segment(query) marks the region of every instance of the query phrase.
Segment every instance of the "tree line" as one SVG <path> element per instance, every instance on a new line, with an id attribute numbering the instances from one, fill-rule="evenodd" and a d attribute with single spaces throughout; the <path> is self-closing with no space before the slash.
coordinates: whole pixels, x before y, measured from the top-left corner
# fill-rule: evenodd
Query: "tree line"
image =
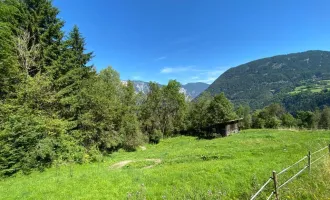
<path id="1" fill-rule="evenodd" d="M 253 128 L 257 129 L 264 128 L 287 128 L 310 129 L 330 129 L 330 108 L 326 106 L 322 109 L 318 109 L 307 111 L 297 111 L 293 113 L 288 112 L 281 104 L 275 103 L 260 109 L 253 111 L 255 112 L 250 112 L 250 108 L 247 106 L 239 106 L 236 111 L 239 116 L 243 118 L 240 125 L 241 128 Z"/>

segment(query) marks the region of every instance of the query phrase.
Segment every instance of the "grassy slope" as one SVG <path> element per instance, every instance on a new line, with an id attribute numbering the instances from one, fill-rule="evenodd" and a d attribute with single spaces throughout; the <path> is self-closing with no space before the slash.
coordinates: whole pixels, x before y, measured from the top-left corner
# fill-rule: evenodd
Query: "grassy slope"
<path id="1" fill-rule="evenodd" d="M 72 166 L 73 177 L 70 176 L 70 166 L 54 167 L 42 173 L 35 172 L 27 176 L 20 175 L 0 181 L 0 199 L 127 199 L 142 199 L 146 197 L 150 199 L 220 199 L 248 199 L 270 175 L 272 170 L 279 171 L 298 160 L 306 154 L 308 149 L 314 151 L 328 144 L 330 140 L 330 132 L 312 132 L 308 131 L 302 132 L 270 130 L 249 130 L 230 137 L 211 140 L 198 140 L 192 137 L 177 137 L 164 140 L 158 145 L 147 145 L 147 151 L 127 152 L 118 152 L 113 154 L 102 163 L 78 165 Z M 108 169 L 112 164 L 125 160 L 143 160 L 148 158 L 153 159 L 162 159 L 162 163 L 150 169 L 141 169 L 150 163 L 146 161 L 129 165 L 121 169 Z"/>
<path id="2" fill-rule="evenodd" d="M 306 85 L 299 86 L 294 89 L 294 91 L 288 93 L 291 94 L 296 94 L 310 90 L 311 92 L 316 93 L 320 92 L 325 89 L 330 89 L 330 80 L 321 80 L 323 81 L 319 81 L 313 84 L 309 84 L 309 87 Z"/>

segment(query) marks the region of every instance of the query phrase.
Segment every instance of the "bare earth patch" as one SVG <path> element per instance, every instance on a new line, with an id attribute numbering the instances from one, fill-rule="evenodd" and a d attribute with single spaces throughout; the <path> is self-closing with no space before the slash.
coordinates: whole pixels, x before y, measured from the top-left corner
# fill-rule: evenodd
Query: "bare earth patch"
<path id="1" fill-rule="evenodd" d="M 122 168 L 128 164 L 133 162 L 137 162 L 138 161 L 128 160 L 124 160 L 126 161 L 122 161 L 114 164 L 109 168 L 114 169 L 118 169 Z M 147 166 L 142 169 L 148 169 L 153 167 L 161 163 L 161 159 L 145 159 L 145 161 L 150 161 L 155 163 L 152 165 Z"/>
<path id="2" fill-rule="evenodd" d="M 145 146 L 140 146 L 141 150 L 144 151 L 147 149 Z"/>
<path id="3" fill-rule="evenodd" d="M 126 161 L 122 161 L 115 164 L 110 167 L 113 169 L 119 169 L 132 162 L 134 161 L 130 160 L 124 160 Z"/>
<path id="4" fill-rule="evenodd" d="M 159 164 L 160 162 L 161 164 L 161 159 L 146 159 L 146 161 L 152 161 L 156 164 L 144 167 L 144 169 L 148 169 L 153 167 Z"/>

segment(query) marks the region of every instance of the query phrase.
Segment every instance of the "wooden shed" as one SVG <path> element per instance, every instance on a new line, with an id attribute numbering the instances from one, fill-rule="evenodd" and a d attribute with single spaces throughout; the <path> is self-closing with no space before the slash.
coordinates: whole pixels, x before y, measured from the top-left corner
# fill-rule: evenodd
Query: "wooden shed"
<path id="1" fill-rule="evenodd" d="M 232 134 L 239 133 L 239 122 L 243 119 L 234 119 L 236 120 L 231 120 L 223 123 L 219 123 L 218 125 L 220 128 L 220 132 L 216 132 L 219 133 L 223 136 L 227 136 Z"/>
<path id="2" fill-rule="evenodd" d="M 181 132 L 182 135 L 186 135 L 197 136 L 201 138 L 208 138 L 210 139 L 220 137 L 225 137 L 234 134 L 239 133 L 240 128 L 239 127 L 239 122 L 243 119 L 234 119 L 236 120 L 232 120 L 221 123 L 218 123 L 197 129 L 193 129 L 183 130 Z"/>
<path id="3" fill-rule="evenodd" d="M 234 119 L 236 120 L 225 121 L 227 122 L 219 123 L 215 124 L 208 127 L 203 128 L 203 130 L 207 132 L 209 136 L 214 137 L 225 137 L 234 134 L 239 133 L 239 122 L 243 119 Z"/>

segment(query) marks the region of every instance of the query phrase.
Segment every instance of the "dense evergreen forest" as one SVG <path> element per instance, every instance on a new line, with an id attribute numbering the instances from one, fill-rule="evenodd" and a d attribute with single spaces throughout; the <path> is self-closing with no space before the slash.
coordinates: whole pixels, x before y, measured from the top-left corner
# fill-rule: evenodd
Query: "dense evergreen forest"
<path id="1" fill-rule="evenodd" d="M 132 82 L 122 83 L 119 75 L 113 68 L 109 67 L 99 72 L 90 64 L 94 54 L 85 50 L 85 40 L 76 25 L 69 33 L 63 32 L 64 21 L 58 18 L 59 10 L 53 6 L 50 0 L 1 0 L 0 5 L 0 146 L 0 176 L 9 176 L 19 172 L 27 173 L 33 169 L 42 170 L 46 167 L 51 167 L 54 163 L 69 162 L 85 163 L 99 160 L 101 156 L 123 148 L 128 151 L 133 151 L 140 145 L 147 142 L 156 143 L 163 137 L 168 137 L 192 128 L 198 130 L 202 127 L 240 117 L 244 118 L 241 124 L 242 128 L 274 128 L 283 127 L 330 128 L 330 109 L 326 107 L 322 110 L 297 112 L 291 115 L 280 104 L 273 104 L 263 109 L 252 112 L 248 106 L 240 106 L 236 107 L 221 93 L 215 96 L 205 93 L 195 101 L 191 102 L 186 101 L 184 94 L 180 93 L 181 84 L 174 80 L 170 80 L 167 85 L 161 87 L 156 83 L 149 83 L 149 92 L 145 94 L 135 92 Z M 295 101 L 293 98 L 286 101 Z"/>

